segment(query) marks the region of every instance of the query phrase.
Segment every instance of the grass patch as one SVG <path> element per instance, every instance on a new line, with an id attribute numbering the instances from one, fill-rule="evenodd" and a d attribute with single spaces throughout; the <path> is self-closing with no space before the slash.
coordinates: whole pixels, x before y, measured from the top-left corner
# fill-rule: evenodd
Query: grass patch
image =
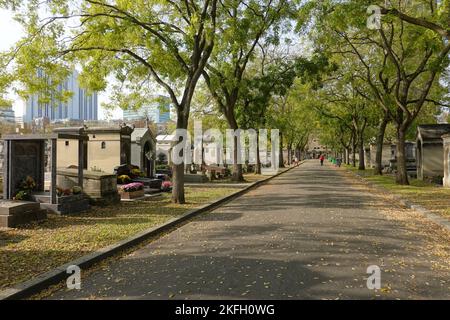
<path id="1" fill-rule="evenodd" d="M 88 213 L 70 216 L 49 215 L 48 220 L 42 223 L 29 225 L 19 229 L 0 229 L 0 290 L 23 281 L 29 280 L 37 275 L 55 268 L 70 261 L 101 248 L 125 239 L 148 228 L 159 225 L 186 212 L 191 209 L 210 202 L 235 192 L 236 188 L 186 188 L 186 198 L 188 202 L 185 206 L 171 203 L 170 194 L 165 194 L 157 200 L 121 203 L 117 205 L 101 208 L 95 207 Z"/>
<path id="2" fill-rule="evenodd" d="M 450 189 L 427 182 L 410 178 L 410 186 L 399 185 L 395 184 L 395 175 L 386 174 L 382 176 L 374 175 L 374 171 L 371 169 L 361 171 L 350 166 L 344 166 L 349 170 L 359 175 L 368 181 L 384 188 L 391 192 L 396 194 L 416 204 L 418 204 L 444 217 L 450 218 Z"/>

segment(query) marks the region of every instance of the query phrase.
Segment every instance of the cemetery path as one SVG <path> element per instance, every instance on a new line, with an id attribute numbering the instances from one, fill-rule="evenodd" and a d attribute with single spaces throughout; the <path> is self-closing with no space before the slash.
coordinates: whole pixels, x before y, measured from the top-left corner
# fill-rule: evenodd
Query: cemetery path
<path id="1" fill-rule="evenodd" d="M 448 246 L 440 246 L 449 242 L 450 234 L 410 210 L 402 209 L 371 191 L 343 170 L 327 165 L 321 168 L 317 161 L 308 161 L 303 165 L 285 174 L 208 214 L 201 216 L 194 221 L 118 260 L 114 261 L 82 278 L 82 291 L 56 291 L 49 299 L 347 299 L 408 299 L 450 298 L 450 269 Z M 372 265 L 381 267 L 381 290 L 374 291 L 367 288 L 367 268 Z"/>

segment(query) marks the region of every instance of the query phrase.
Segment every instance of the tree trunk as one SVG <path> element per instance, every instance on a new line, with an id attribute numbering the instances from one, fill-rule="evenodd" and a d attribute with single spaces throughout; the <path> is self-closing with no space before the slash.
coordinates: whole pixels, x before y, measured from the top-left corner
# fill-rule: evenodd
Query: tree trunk
<path id="1" fill-rule="evenodd" d="M 284 164 L 283 149 L 283 135 L 281 131 L 279 135 L 280 135 L 279 152 L 279 168 L 285 168 Z"/>
<path id="2" fill-rule="evenodd" d="M 377 175 L 382 175 L 382 168 L 383 170 L 382 159 L 384 142 L 384 138 L 387 125 L 389 121 L 389 119 L 388 115 L 385 115 L 383 119 L 381 121 L 379 126 L 377 135 L 376 140 L 376 152 L 375 163 L 374 174 Z"/>
<path id="3" fill-rule="evenodd" d="M 287 151 L 287 163 L 288 167 L 289 167 L 291 163 L 290 159 L 291 155 L 291 152 L 288 146 Z"/>
<path id="4" fill-rule="evenodd" d="M 239 164 L 240 157 L 239 152 L 242 150 L 238 150 L 238 147 L 239 141 L 238 137 L 234 137 L 234 150 L 233 154 L 234 160 L 233 168 L 232 181 L 236 182 L 240 182 L 244 181 L 243 172 L 243 168 L 242 164 Z"/>
<path id="5" fill-rule="evenodd" d="M 409 185 L 409 181 L 407 173 L 406 163 L 405 140 L 405 131 L 402 126 L 398 126 L 397 131 L 397 164 L 396 183 L 402 185 Z"/>
<path id="6" fill-rule="evenodd" d="M 292 148 L 292 144 L 289 144 L 288 149 L 288 165 L 291 166 L 292 164 L 293 152 Z"/>
<path id="7" fill-rule="evenodd" d="M 175 203 L 184 204 L 185 202 L 184 180 L 184 164 L 179 164 L 181 165 L 173 165 L 173 175 L 172 179 L 173 181 L 172 198 L 172 202 Z"/>
<path id="8" fill-rule="evenodd" d="M 345 163 L 348 165 L 350 165 L 350 148 L 345 148 Z"/>
<path id="9" fill-rule="evenodd" d="M 185 191 L 184 187 L 185 165 L 184 161 L 180 164 L 172 164 L 172 174 L 173 172 L 172 181 L 172 203 L 185 204 Z M 188 120 L 183 112 L 177 112 L 177 129 L 187 129 Z M 180 153 L 184 158 L 184 150 Z"/>
<path id="10" fill-rule="evenodd" d="M 354 140 L 353 138 L 352 149 L 352 166 L 355 167 L 356 167 L 356 151 L 357 145 L 355 141 Z"/>
<path id="11" fill-rule="evenodd" d="M 359 165 L 358 169 L 361 170 L 365 170 L 365 159 L 364 148 L 364 144 L 363 133 L 361 133 L 361 135 L 359 139 Z"/>
<path id="12" fill-rule="evenodd" d="M 256 145 L 257 150 L 256 158 L 255 173 L 256 175 L 260 175 L 261 173 L 261 161 L 260 156 L 259 141 L 259 133 L 258 131 L 256 135 L 257 137 L 257 147 Z"/>

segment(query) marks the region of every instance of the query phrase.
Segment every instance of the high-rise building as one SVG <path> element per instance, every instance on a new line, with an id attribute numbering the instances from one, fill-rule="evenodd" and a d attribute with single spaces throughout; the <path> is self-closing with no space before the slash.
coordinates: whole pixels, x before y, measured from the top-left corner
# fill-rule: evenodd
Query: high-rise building
<path id="1" fill-rule="evenodd" d="M 11 106 L 9 106 L 3 107 L 5 106 L 0 106 L 0 124 L 1 122 L 14 124 L 15 122 L 15 113 Z"/>
<path id="2" fill-rule="evenodd" d="M 170 121 L 171 99 L 165 96 L 154 96 L 151 103 L 137 110 L 124 110 L 123 115 L 124 121 L 134 121 L 139 120 L 148 119 L 156 123 L 166 123 Z"/>
<path id="3" fill-rule="evenodd" d="M 80 88 L 78 81 L 78 73 L 75 69 L 71 76 L 62 84 L 58 86 L 58 91 L 68 91 L 73 93 L 72 97 L 69 98 L 67 102 L 62 102 L 56 99 L 52 99 L 49 103 L 39 103 L 39 94 L 36 94 L 28 98 L 23 119 L 26 124 L 38 118 L 47 118 L 51 121 L 68 120 L 98 120 L 98 98 L 96 92 L 90 94 L 84 89 Z M 44 77 L 43 73 L 40 69 L 37 75 Z"/>

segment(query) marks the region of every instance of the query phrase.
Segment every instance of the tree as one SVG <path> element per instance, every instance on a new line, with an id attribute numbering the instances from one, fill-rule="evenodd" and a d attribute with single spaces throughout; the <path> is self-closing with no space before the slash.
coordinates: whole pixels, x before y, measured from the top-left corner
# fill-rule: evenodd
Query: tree
<path id="1" fill-rule="evenodd" d="M 430 0 L 427 4 L 423 3 L 419 4 L 422 6 L 428 6 L 429 10 L 432 13 L 427 18 L 410 15 L 406 13 L 402 10 L 401 6 L 395 7 L 387 7 L 381 6 L 381 14 L 394 16 L 400 19 L 405 22 L 431 30 L 441 36 L 446 38 L 448 41 L 450 38 L 450 24 L 449 20 L 450 12 L 450 1 L 446 0 L 440 1 Z"/>
<path id="2" fill-rule="evenodd" d="M 237 130 L 239 126 L 236 111 L 242 88 L 245 84 L 245 72 L 259 45 L 264 45 L 264 41 L 270 43 L 278 43 L 281 24 L 292 11 L 292 2 L 285 0 L 271 0 L 249 1 L 234 0 L 222 2 L 221 14 L 218 18 L 220 35 L 212 58 L 203 74 L 205 80 L 215 100 L 228 122 L 230 129 Z M 239 164 L 238 137 L 234 137 L 233 170 L 233 181 L 243 181 L 242 164 Z"/>
<path id="3" fill-rule="evenodd" d="M 115 100 L 118 105 L 131 104 L 137 108 L 146 102 L 145 95 L 145 88 L 152 87 L 155 83 L 168 93 L 177 112 L 177 129 L 187 129 L 191 102 L 197 83 L 212 52 L 214 46 L 217 9 L 217 0 L 198 0 L 188 1 L 130 0 L 116 1 L 100 0 L 62 1 L 58 0 L 44 1 L 33 0 L 23 1 L 5 0 L 0 3 L 3 7 L 14 9 L 17 13 L 17 18 L 28 34 L 10 52 L 2 56 L 2 66 L 14 61 L 13 70 L 14 80 L 24 85 L 19 93 L 24 96 L 39 92 L 42 100 L 47 99 L 57 93 L 55 89 L 75 66 L 83 66 L 83 71 L 80 77 L 82 85 L 92 90 L 105 90 L 108 76 L 113 75 L 119 84 L 113 87 Z M 183 164 L 174 165 L 172 200 L 177 203 L 185 203 Z M 57 97 L 63 100 L 68 97 L 63 95 Z M 43 76 L 37 76 L 39 70 Z"/>
<path id="4" fill-rule="evenodd" d="M 235 112 L 237 121 L 240 128 L 246 129 L 257 128 L 266 128 L 269 124 L 280 130 L 284 128 L 283 122 L 286 117 L 288 110 L 281 114 L 275 107 L 278 101 L 282 100 L 288 96 L 291 88 L 295 80 L 298 76 L 307 77 L 307 71 L 313 70 L 313 66 L 316 67 L 315 63 L 300 57 L 287 57 L 274 48 L 275 52 L 269 52 L 268 48 L 262 48 L 258 55 L 250 65 L 244 79 L 240 92 L 239 98 L 236 104 Z M 255 170 L 256 175 L 261 173 L 261 166 L 258 148 Z M 283 163 L 282 152 L 282 143 L 280 143 L 280 163 Z M 257 138 L 259 143 L 259 132 L 257 132 Z"/>
<path id="5" fill-rule="evenodd" d="M 366 71 L 365 80 L 370 88 L 370 95 L 375 98 L 377 104 L 392 120 L 396 128 L 397 152 L 397 162 L 398 166 L 396 180 L 400 184 L 409 184 L 406 169 L 405 144 L 406 134 L 425 106 L 429 103 L 439 105 L 444 91 L 437 81 L 449 63 L 448 56 L 450 49 L 450 43 L 444 41 L 440 35 L 433 32 L 423 32 L 423 27 L 407 23 L 395 17 L 385 16 L 378 30 L 371 30 L 366 27 L 367 17 L 365 13 L 372 2 L 366 1 L 348 1 L 344 3 L 336 1 L 327 1 L 325 5 L 321 8 L 323 13 L 327 12 L 327 20 L 319 19 L 326 30 L 332 32 L 332 37 L 338 39 L 334 43 L 338 48 L 339 54 L 349 55 L 355 58 Z M 417 1 L 399 1 L 402 7 L 415 13 Z M 439 14 L 432 7 L 423 9 L 428 15 L 435 17 Z M 323 40 L 330 42 L 331 37 L 324 32 Z"/>
<path id="6" fill-rule="evenodd" d="M 312 101 L 309 98 L 304 89 L 309 86 L 298 79 L 296 81 L 288 93 L 287 106 L 287 114 L 290 115 L 286 118 L 285 129 L 285 138 L 288 151 L 288 164 L 291 165 L 292 158 L 294 153 L 297 159 L 301 159 L 301 153 L 304 152 L 312 134 L 317 126 L 317 117 L 311 105 Z"/>

